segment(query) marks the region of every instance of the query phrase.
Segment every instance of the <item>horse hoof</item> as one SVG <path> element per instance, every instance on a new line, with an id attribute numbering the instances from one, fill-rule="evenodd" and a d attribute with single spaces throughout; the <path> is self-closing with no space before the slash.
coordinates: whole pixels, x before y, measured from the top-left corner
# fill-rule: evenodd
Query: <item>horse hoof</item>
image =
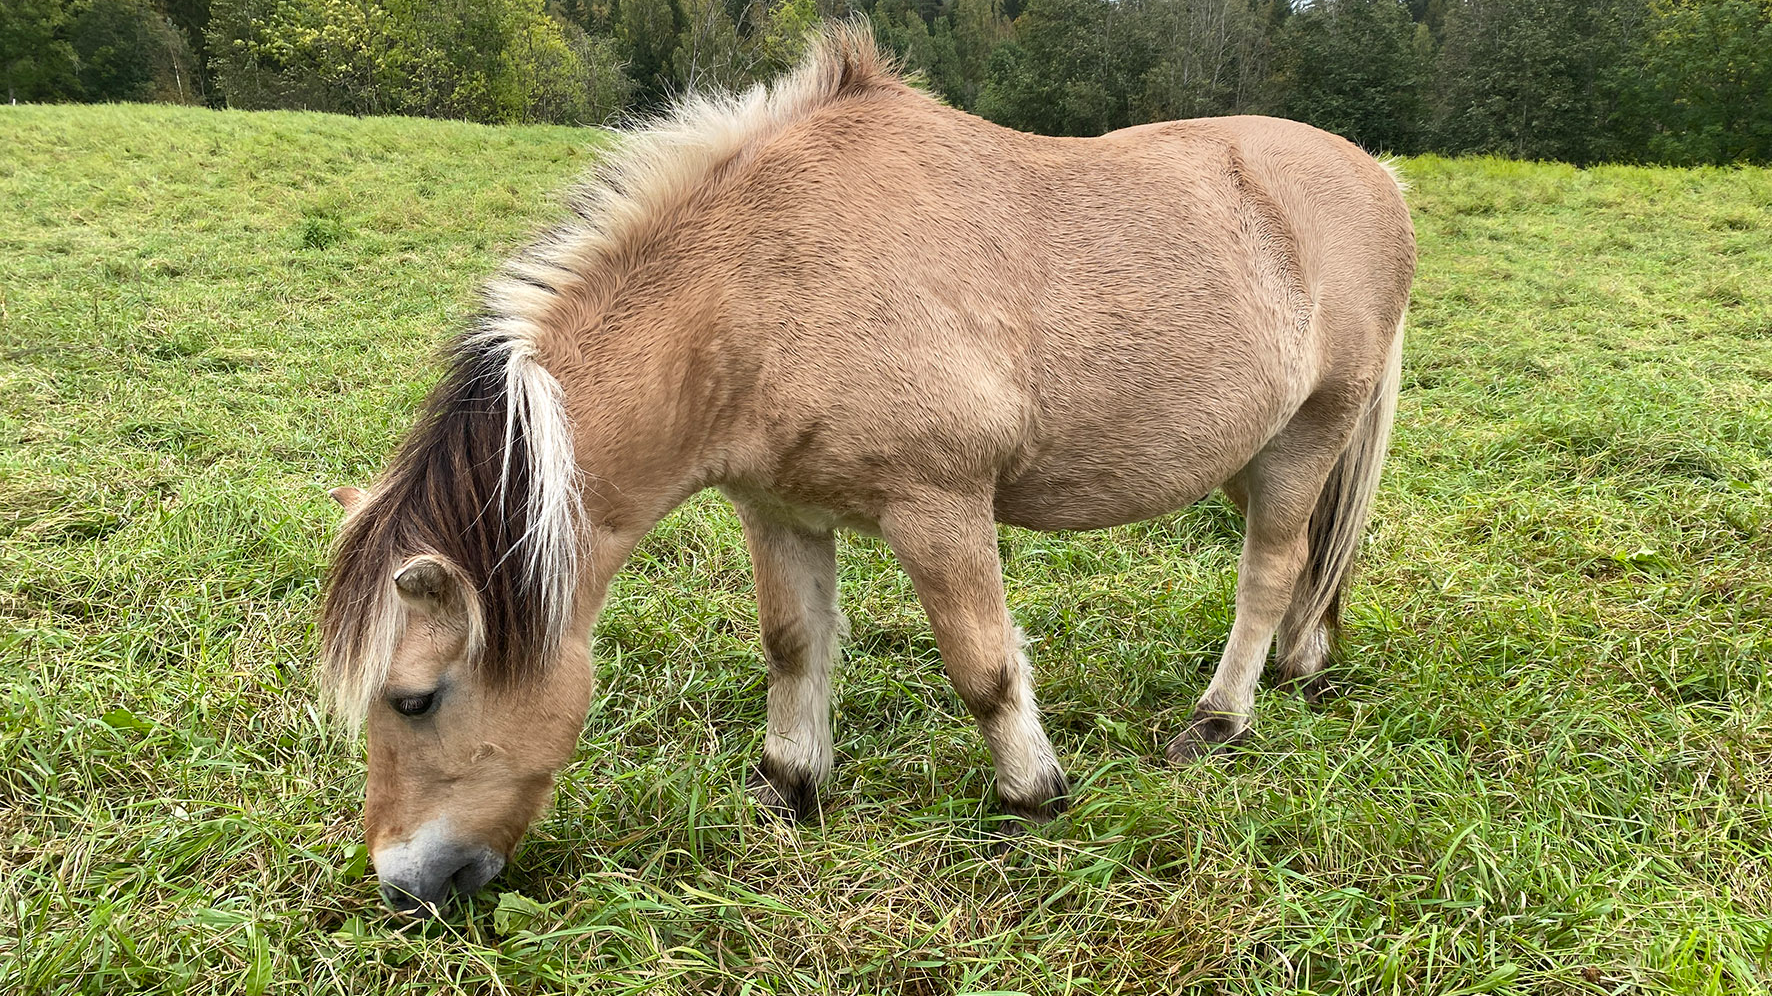
<path id="1" fill-rule="evenodd" d="M 1309 705 L 1320 705 L 1334 696 L 1335 689 L 1324 673 L 1318 672 L 1313 674 L 1301 675 L 1284 679 L 1281 683 L 1282 688 L 1296 693 Z"/>
<path id="2" fill-rule="evenodd" d="M 1197 709 L 1189 726 L 1168 744 L 1166 755 L 1171 764 L 1186 764 L 1211 755 L 1227 753 L 1250 738 L 1249 727 L 1238 727 L 1240 717 Z"/>
<path id="3" fill-rule="evenodd" d="M 1299 693 L 1306 702 L 1312 705 L 1321 705 L 1335 695 L 1335 689 L 1324 674 L 1318 673 L 1301 682 L 1298 686 Z"/>
<path id="4" fill-rule="evenodd" d="M 819 811 L 817 787 L 810 777 L 796 777 L 786 772 L 772 772 L 766 762 L 755 768 L 747 785 L 753 797 L 762 809 L 777 817 L 803 823 L 811 822 Z"/>

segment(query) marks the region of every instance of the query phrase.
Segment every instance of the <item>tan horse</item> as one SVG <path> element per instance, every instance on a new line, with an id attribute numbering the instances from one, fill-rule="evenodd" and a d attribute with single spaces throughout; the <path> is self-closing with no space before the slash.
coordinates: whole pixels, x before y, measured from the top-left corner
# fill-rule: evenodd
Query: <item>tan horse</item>
<path id="1" fill-rule="evenodd" d="M 929 618 L 948 675 L 985 734 L 1004 807 L 1034 820 L 1063 808 L 1068 785 L 1040 722 L 1028 663 L 1004 600 L 995 523 L 1049 530 L 1107 527 L 1167 513 L 1223 486 L 1247 516 L 1233 627 L 1215 676 L 1167 754 L 1178 762 L 1245 735 L 1260 671 L 1277 634 L 1280 676 L 1306 683 L 1319 671 L 1386 448 L 1415 253 L 1410 219 L 1393 176 L 1349 142 L 1298 123 L 1253 117 L 1152 124 L 1086 140 L 1030 137 L 943 106 L 898 79 L 862 28 L 826 33 L 800 68 L 769 91 L 687 103 L 663 123 L 634 135 L 578 196 L 572 219 L 512 260 L 488 290 L 483 318 L 455 345 L 447 375 L 375 490 L 334 492 L 347 509 L 324 608 L 325 683 L 338 709 L 368 728 L 367 836 L 386 900 L 398 909 L 433 912 L 495 876 L 549 796 L 554 774 L 572 755 L 592 691 L 588 639 L 612 576 L 651 527 L 692 493 L 717 486 L 736 504 L 753 557 L 768 683 L 768 727 L 755 788 L 767 803 L 805 816 L 833 762 L 828 687 L 841 636 L 833 529 L 880 533 L 908 571 Z"/>

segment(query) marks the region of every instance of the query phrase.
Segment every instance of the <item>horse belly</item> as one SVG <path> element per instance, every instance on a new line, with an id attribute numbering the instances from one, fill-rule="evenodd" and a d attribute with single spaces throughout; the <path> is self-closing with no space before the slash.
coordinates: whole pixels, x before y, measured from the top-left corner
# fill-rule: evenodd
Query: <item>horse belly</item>
<path id="1" fill-rule="evenodd" d="M 1197 501 L 1239 470 L 1252 453 L 1221 451 L 1216 457 L 1206 458 L 1194 448 L 1166 445 L 1156 440 L 1133 440 L 1122 437 L 1091 451 L 1061 451 L 1050 454 L 1011 481 L 1000 483 L 995 500 L 996 518 L 1001 522 L 1038 530 L 1097 529 L 1158 517 Z"/>
<path id="2" fill-rule="evenodd" d="M 1237 473 L 1286 424 L 1304 400 L 1309 384 L 1276 349 L 1264 363 L 1242 355 L 1246 365 L 1223 365 L 1197 355 L 1182 363 L 1147 363 L 1143 377 L 1132 373 L 1136 365 L 1119 365 L 1116 376 L 1090 376 L 1104 371 L 1087 369 L 1105 358 L 1101 350 L 1072 369 L 1065 392 L 1044 396 L 1036 436 L 1018 464 L 997 480 L 996 511 L 999 521 L 1041 530 L 1102 528 L 1152 518 L 1191 504 Z"/>

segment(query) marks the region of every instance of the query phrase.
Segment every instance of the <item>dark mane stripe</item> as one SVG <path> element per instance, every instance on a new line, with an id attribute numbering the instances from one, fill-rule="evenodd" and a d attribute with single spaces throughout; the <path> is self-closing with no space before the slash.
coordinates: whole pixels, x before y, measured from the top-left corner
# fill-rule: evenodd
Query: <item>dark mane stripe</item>
<path id="1" fill-rule="evenodd" d="M 322 630 L 329 672 L 341 667 L 350 671 L 372 665 L 377 628 L 387 623 L 385 599 L 396 599 L 391 572 L 407 559 L 423 552 L 443 556 L 463 571 L 477 594 L 483 640 L 474 664 L 492 685 L 509 685 L 530 678 L 550 664 L 558 642 L 543 583 L 524 547 L 532 532 L 531 509 L 536 482 L 526 433 L 512 430 L 508 346 L 471 334 L 452 347 L 447 374 L 429 395 L 423 415 L 364 507 L 347 522 L 338 542 L 324 606 Z M 351 673 L 328 673 L 329 684 L 348 689 L 368 676 Z"/>

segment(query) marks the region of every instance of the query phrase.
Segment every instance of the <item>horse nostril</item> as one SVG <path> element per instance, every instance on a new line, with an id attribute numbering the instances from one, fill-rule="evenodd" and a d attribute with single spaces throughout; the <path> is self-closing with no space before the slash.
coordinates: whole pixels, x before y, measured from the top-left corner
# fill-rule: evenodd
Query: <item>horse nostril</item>
<path id="1" fill-rule="evenodd" d="M 504 857 L 495 851 L 483 848 L 474 855 L 451 876 L 451 883 L 459 896 L 470 896 L 477 892 L 495 877 L 502 869 L 505 863 Z"/>
<path id="2" fill-rule="evenodd" d="M 384 905 L 393 912 L 421 919 L 427 919 L 441 914 L 447 906 L 447 894 L 434 899 L 423 898 L 417 889 L 410 888 L 394 882 L 385 881 L 378 887 Z"/>
<path id="3" fill-rule="evenodd" d="M 421 860 L 405 866 L 383 859 L 388 870 L 382 875 L 379 890 L 384 904 L 393 912 L 422 919 L 440 916 L 448 911 L 452 895 L 467 896 L 474 894 L 501 871 L 506 861 L 501 854 L 481 844 L 447 849 L 426 856 Z"/>

